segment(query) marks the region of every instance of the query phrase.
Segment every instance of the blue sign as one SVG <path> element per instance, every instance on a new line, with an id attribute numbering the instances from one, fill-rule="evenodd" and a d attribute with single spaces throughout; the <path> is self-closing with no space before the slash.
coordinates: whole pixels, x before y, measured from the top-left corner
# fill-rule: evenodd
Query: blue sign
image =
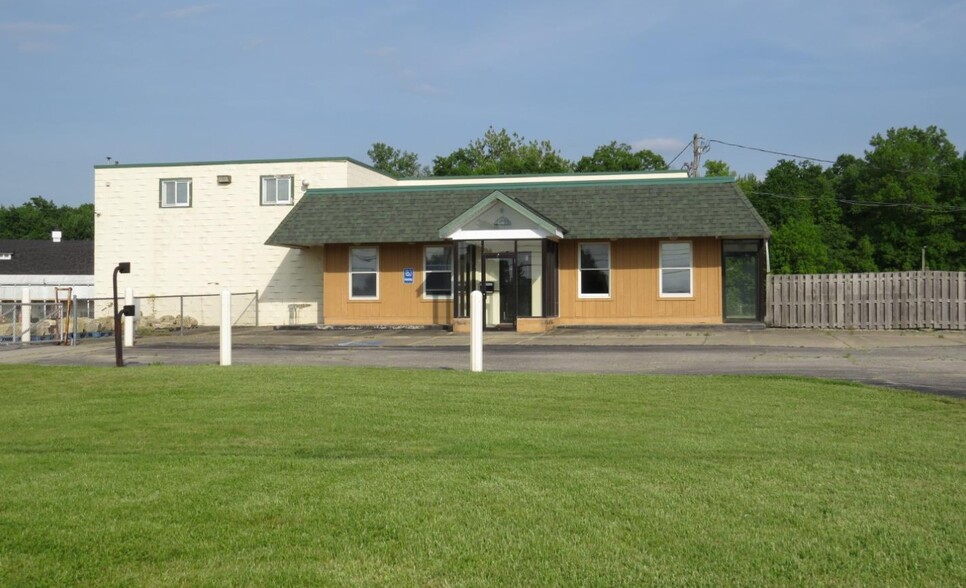
<path id="1" fill-rule="evenodd" d="M 403 284 L 414 284 L 414 277 L 415 273 L 413 268 L 403 268 Z"/>

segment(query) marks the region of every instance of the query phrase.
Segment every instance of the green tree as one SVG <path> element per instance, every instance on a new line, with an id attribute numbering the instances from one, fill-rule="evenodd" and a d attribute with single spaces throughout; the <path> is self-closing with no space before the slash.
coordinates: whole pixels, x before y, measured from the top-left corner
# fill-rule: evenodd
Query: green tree
<path id="1" fill-rule="evenodd" d="M 808 161 L 800 162 L 782 160 L 767 173 L 764 181 L 747 192 L 749 198 L 773 231 L 772 246 L 775 258 L 774 270 L 783 273 L 825 273 L 850 271 L 857 265 L 869 267 L 868 249 L 854 248 L 855 240 L 850 228 L 843 222 L 843 211 L 836 195 L 834 182 L 820 165 Z"/>
<path id="2" fill-rule="evenodd" d="M 381 142 L 374 143 L 367 153 L 374 167 L 383 172 L 396 177 L 412 177 L 426 175 L 428 170 L 419 164 L 418 155 L 412 152 L 400 150 Z"/>
<path id="3" fill-rule="evenodd" d="M 78 207 L 64 206 L 58 207 L 55 203 L 40 196 L 34 196 L 21 206 L 0 207 L 0 239 L 28 239 L 39 240 L 50 239 L 52 230 L 61 230 L 65 240 L 88 240 L 94 237 L 94 209 L 92 204 L 85 204 Z"/>
<path id="4" fill-rule="evenodd" d="M 552 146 L 549 141 L 527 141 L 516 133 L 509 134 L 505 129 L 497 131 L 490 127 L 481 139 L 477 139 L 445 156 L 438 156 L 433 160 L 432 175 L 441 176 L 480 175 L 501 175 L 559 173 L 571 171 L 573 165 L 560 155 Z"/>
<path id="5" fill-rule="evenodd" d="M 725 162 L 718 160 L 709 160 L 704 161 L 703 167 L 705 171 L 705 176 L 710 177 L 728 177 L 726 176 L 736 177 L 737 173 L 731 170 L 730 166 Z"/>
<path id="6" fill-rule="evenodd" d="M 884 135 L 876 134 L 870 142 L 871 148 L 862 160 L 847 160 L 835 170 L 841 197 L 856 203 L 846 211 L 846 220 L 860 236 L 866 236 L 873 245 L 876 265 L 883 271 L 910 270 L 920 269 L 922 247 L 926 246 L 930 269 L 966 270 L 966 245 L 962 226 L 966 223 L 966 201 L 963 160 L 943 130 L 931 126 L 924 129 L 916 127 L 891 129 Z"/>
<path id="7" fill-rule="evenodd" d="M 609 144 L 600 146 L 589 156 L 582 157 L 576 164 L 574 169 L 578 172 L 607 172 L 663 170 L 668 167 L 663 157 L 647 149 L 642 149 L 635 152 L 629 144 L 613 141 Z"/>

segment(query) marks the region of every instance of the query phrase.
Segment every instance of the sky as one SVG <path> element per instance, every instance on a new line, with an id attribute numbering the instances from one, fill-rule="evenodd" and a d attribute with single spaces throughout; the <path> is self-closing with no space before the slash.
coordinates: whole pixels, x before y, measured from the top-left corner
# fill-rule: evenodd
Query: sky
<path id="1" fill-rule="evenodd" d="M 613 140 L 653 150 L 671 161 L 694 136 L 830 160 L 845 152 L 861 156 L 873 136 L 894 127 L 937 125 L 962 152 L 966 147 L 966 0 L 728 0 L 593 0 L 456 2 L 443 0 L 369 1 L 270 1 L 0 0 L 0 205 L 18 205 L 37 195 L 69 206 L 93 201 L 93 166 L 113 161 L 136 163 L 347 156 L 368 163 L 367 150 L 376 141 L 418 154 L 423 165 L 482 136 L 488 127 L 516 132 L 529 140 L 547 140 L 567 158 L 576 159 Z M 712 142 L 704 157 L 726 161 L 737 173 L 763 175 L 780 157 Z"/>

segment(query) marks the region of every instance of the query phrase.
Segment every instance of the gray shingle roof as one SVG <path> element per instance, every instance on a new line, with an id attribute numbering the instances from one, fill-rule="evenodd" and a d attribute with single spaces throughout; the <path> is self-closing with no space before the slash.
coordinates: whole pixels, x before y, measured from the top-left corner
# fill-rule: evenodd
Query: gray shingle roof
<path id="1" fill-rule="evenodd" d="M 439 241 L 439 229 L 494 191 L 499 191 L 564 228 L 566 239 L 692 237 L 769 237 L 771 232 L 732 178 L 700 178 L 702 179 L 590 181 L 584 182 L 517 184 L 512 183 L 487 185 L 338 189 L 308 191 L 268 239 L 267 244 L 285 246 L 309 246 L 333 243 L 416 242 Z"/>
<path id="2" fill-rule="evenodd" d="M 58 243 L 48 240 L 0 240 L 0 254 L 13 254 L 10 260 L 0 260 L 0 275 L 94 275 L 94 242 L 89 240 L 83 241 L 63 241 Z"/>

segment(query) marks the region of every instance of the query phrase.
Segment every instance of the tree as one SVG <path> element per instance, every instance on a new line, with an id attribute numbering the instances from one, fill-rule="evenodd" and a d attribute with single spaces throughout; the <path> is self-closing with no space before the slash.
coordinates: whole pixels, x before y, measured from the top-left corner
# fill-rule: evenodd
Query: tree
<path id="1" fill-rule="evenodd" d="M 50 239 L 52 230 L 61 230 L 65 240 L 89 240 L 94 238 L 94 208 L 92 204 L 83 204 L 78 207 L 64 206 L 58 207 L 55 203 L 40 196 L 34 196 L 21 206 L 0 207 L 0 239 L 28 239 L 39 240 Z"/>
<path id="2" fill-rule="evenodd" d="M 867 236 L 873 245 L 876 265 L 883 271 L 911 270 L 920 269 L 922 246 L 926 247 L 931 269 L 966 270 L 966 245 L 963 240 L 963 226 L 966 222 L 966 201 L 963 160 L 942 129 L 932 126 L 923 130 L 918 127 L 891 129 L 884 135 L 876 134 L 870 142 L 872 150 L 866 151 L 864 159 L 847 160 L 835 170 L 842 197 L 856 203 L 846 211 L 847 221 L 859 235 Z"/>
<path id="3" fill-rule="evenodd" d="M 396 177 L 413 177 L 427 174 L 428 170 L 419 164 L 417 154 L 400 150 L 381 142 L 374 143 L 367 153 L 375 169 Z"/>
<path id="4" fill-rule="evenodd" d="M 737 173 L 731 170 L 730 166 L 726 163 L 722 161 L 709 159 L 704 162 L 703 166 L 705 170 L 705 177 L 736 177 Z"/>
<path id="5" fill-rule="evenodd" d="M 552 146 L 549 141 L 527 141 L 517 133 L 509 134 L 504 128 L 496 132 L 491 126 L 481 139 L 477 139 L 445 156 L 438 156 L 433 160 L 432 175 L 440 176 L 477 175 L 501 175 L 558 173 L 571 171 L 573 165 L 560 155 Z"/>
<path id="6" fill-rule="evenodd" d="M 600 172 L 643 171 L 662 170 L 666 169 L 667 165 L 663 157 L 647 149 L 642 149 L 635 152 L 631 146 L 625 143 L 612 142 L 606 145 L 599 146 L 591 156 L 584 156 L 575 164 L 575 172 Z"/>
<path id="7" fill-rule="evenodd" d="M 842 222 L 843 212 L 835 192 L 834 182 L 820 165 L 807 161 L 782 160 L 767 172 L 764 182 L 747 192 L 749 198 L 773 231 L 774 268 L 781 273 L 824 273 L 849 271 L 857 265 L 868 268 L 871 262 L 867 249 L 854 247 L 855 238 L 847 225 Z"/>

